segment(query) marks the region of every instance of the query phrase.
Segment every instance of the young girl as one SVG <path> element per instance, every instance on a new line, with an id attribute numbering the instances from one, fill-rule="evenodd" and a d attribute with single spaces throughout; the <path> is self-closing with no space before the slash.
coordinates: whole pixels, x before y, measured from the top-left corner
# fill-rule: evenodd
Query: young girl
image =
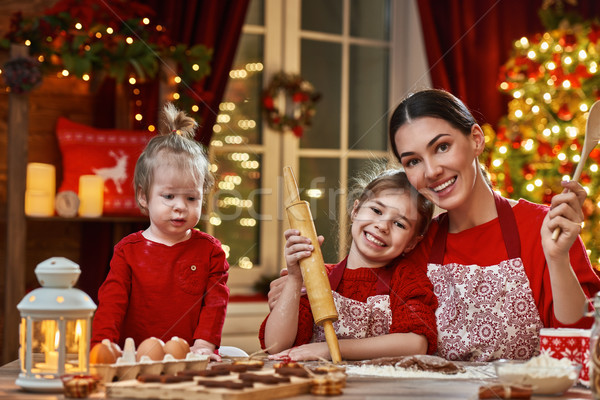
<path id="1" fill-rule="evenodd" d="M 433 205 L 411 187 L 404 173 L 398 170 L 387 170 L 366 185 L 354 203 L 351 213 L 352 226 L 351 231 L 352 241 L 348 257 L 338 264 L 326 266 L 339 318 L 334 324 L 342 358 L 352 360 L 436 352 L 436 330 L 434 314 L 437 302 L 423 267 L 409 265 L 394 269 L 395 260 L 413 248 L 425 232 L 432 216 Z M 288 357 L 293 360 L 331 358 L 322 328 L 314 324 L 307 297 L 300 295 L 303 283 L 298 261 L 311 255 L 313 244 L 297 230 L 290 229 L 285 232 L 286 240 L 285 253 L 288 275 L 279 298 L 260 330 L 259 337 L 262 347 L 267 349 L 275 359 Z"/>
<path id="2" fill-rule="evenodd" d="M 214 352 L 220 343 L 229 293 L 226 283 L 229 267 L 219 241 L 195 228 L 200 218 L 204 195 L 213 184 L 209 163 L 201 146 L 193 139 L 196 122 L 171 104 L 167 104 L 164 110 L 160 135 L 152 138 L 138 160 L 134 171 L 134 186 L 138 205 L 143 212 L 149 215 L 150 225 L 147 229 L 127 236 L 116 245 L 108 276 L 99 291 L 99 305 L 93 320 L 92 344 L 106 338 L 123 346 L 125 339 L 131 337 L 138 346 L 144 339 L 153 336 L 165 341 L 174 336 L 186 339 L 195 353 L 211 355 L 211 359 L 220 360 Z"/>
<path id="3" fill-rule="evenodd" d="M 467 108 L 459 99 L 445 91 L 430 89 L 415 93 L 402 101 L 391 117 L 389 134 L 394 154 L 405 169 L 410 183 L 422 194 L 447 212 L 434 221 L 425 238 L 406 260 L 419 264 L 428 264 L 428 275 L 434 286 L 439 303 L 436 313 L 438 329 L 438 351 L 441 356 L 455 360 L 487 361 L 499 358 L 527 359 L 535 355 L 539 348 L 539 332 L 541 327 L 590 327 L 592 319 L 582 318 L 588 304 L 586 299 L 600 290 L 600 281 L 592 268 L 579 234 L 583 217 L 581 206 L 587 194 L 577 182 L 564 182 L 563 186 L 569 190 L 555 196 L 550 207 L 534 204 L 522 199 L 517 201 L 503 198 L 493 191 L 480 167 L 478 159 L 485 146 L 484 134 Z M 562 230 L 557 240 L 552 239 L 552 233 L 558 226 Z"/>

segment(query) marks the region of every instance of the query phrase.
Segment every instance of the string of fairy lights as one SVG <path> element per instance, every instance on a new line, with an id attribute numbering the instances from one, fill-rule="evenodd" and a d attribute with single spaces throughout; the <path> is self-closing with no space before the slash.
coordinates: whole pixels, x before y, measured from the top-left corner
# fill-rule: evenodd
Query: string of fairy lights
<path id="1" fill-rule="evenodd" d="M 230 82 L 224 100 L 219 106 L 219 113 L 213 126 L 213 133 L 210 150 L 211 154 L 221 153 L 225 155 L 231 167 L 219 174 L 219 167 L 213 163 L 213 171 L 219 178 L 215 185 L 221 194 L 216 200 L 216 206 L 218 210 L 211 210 L 207 221 L 214 227 L 219 227 L 223 223 L 221 214 L 232 215 L 231 209 L 240 210 L 232 213 L 239 215 L 235 222 L 241 229 L 248 228 L 253 229 L 258 225 L 258 221 L 247 212 L 256 206 L 254 201 L 239 195 L 240 187 L 244 187 L 246 178 L 257 182 L 261 176 L 261 164 L 255 155 L 247 151 L 244 145 L 251 144 L 252 138 L 259 126 L 256 116 L 247 111 L 244 106 L 249 106 L 249 102 L 259 101 L 259 97 L 227 95 L 237 88 L 248 90 L 247 80 L 256 74 L 262 72 L 264 67 L 261 62 L 251 62 L 229 72 Z M 246 255 L 241 255 L 236 259 L 234 264 L 243 269 L 251 269 L 255 266 L 251 258 Z M 231 247 L 226 244 L 222 245 L 228 259 L 231 253 Z M 234 151 L 228 151 L 227 146 L 233 146 Z M 224 229 L 223 234 L 231 236 L 232 232 L 227 233 Z M 256 110 L 256 107 L 250 107 L 249 110 Z"/>

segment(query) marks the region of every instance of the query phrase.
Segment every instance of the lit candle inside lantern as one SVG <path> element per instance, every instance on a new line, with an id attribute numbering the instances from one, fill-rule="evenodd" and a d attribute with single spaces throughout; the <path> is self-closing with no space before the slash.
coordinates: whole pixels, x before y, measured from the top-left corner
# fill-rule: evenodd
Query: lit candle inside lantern
<path id="1" fill-rule="evenodd" d="M 58 330 L 55 335 L 54 348 L 55 349 L 46 353 L 45 363 L 47 368 L 54 369 L 58 370 L 58 360 L 59 356 L 58 351 L 55 350 L 58 348 L 59 340 L 60 336 Z"/>
<path id="2" fill-rule="evenodd" d="M 55 183 L 56 185 L 55 168 L 52 164 L 36 163 L 28 163 L 27 168 L 25 204 L 25 214 L 31 216 L 54 216 Z"/>
<path id="3" fill-rule="evenodd" d="M 81 175 L 79 181 L 79 191 L 78 196 L 80 201 L 79 212 L 79 216 L 92 217 L 97 217 L 102 215 L 104 198 L 104 182 L 102 177 L 95 175 Z"/>
<path id="4" fill-rule="evenodd" d="M 82 330 L 81 322 L 78 320 L 76 324 L 75 333 L 75 341 L 76 345 L 78 348 L 78 364 L 81 368 L 83 366 L 85 362 L 84 358 L 85 356 L 84 351 L 85 347 L 83 344 L 84 336 Z"/>

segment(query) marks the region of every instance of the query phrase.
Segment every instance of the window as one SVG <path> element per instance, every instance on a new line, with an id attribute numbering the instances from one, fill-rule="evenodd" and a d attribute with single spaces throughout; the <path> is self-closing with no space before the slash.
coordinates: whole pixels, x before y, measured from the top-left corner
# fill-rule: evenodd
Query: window
<path id="1" fill-rule="evenodd" d="M 217 185 L 215 193 L 208 202 L 206 231 L 222 241 L 232 267 L 229 284 L 233 293 L 251 293 L 255 282 L 266 276 L 269 281 L 285 264 L 283 258 L 283 232 L 288 226 L 283 204 L 282 169 L 289 164 L 295 171 L 303 199 L 310 202 L 317 232 L 327 238 L 322 248 L 325 262 L 337 262 L 346 254 L 348 224 L 347 193 L 353 177 L 370 162 L 385 162 L 388 154 L 386 129 L 389 111 L 397 101 L 400 83 L 391 73 L 395 69 L 399 44 L 400 30 L 412 25 L 403 23 L 400 29 L 394 24 L 415 15 L 413 1 L 368 0 L 252 0 L 248 15 L 217 121 L 210 149 L 210 156 L 214 163 Z M 298 73 L 322 94 L 312 126 L 298 139 L 291 133 L 273 131 L 263 123 L 261 112 L 261 95 L 270 78 L 279 71 Z"/>

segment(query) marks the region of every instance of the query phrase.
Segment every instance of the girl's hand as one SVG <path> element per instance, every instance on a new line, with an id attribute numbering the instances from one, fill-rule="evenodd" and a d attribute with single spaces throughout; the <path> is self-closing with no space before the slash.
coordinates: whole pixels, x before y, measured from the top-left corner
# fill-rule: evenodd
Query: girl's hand
<path id="1" fill-rule="evenodd" d="M 289 229 L 284 232 L 284 236 L 286 240 L 284 251 L 288 274 L 290 277 L 295 276 L 299 276 L 301 275 L 299 263 L 300 260 L 309 257 L 314 249 L 313 245 L 311 243 L 310 239 L 300 235 L 300 231 L 293 229 Z"/>
<path id="2" fill-rule="evenodd" d="M 566 190 L 559 194 L 553 197 L 551 207 L 543 222 L 541 232 L 542 240 L 542 244 L 546 257 L 552 258 L 566 255 L 581 231 L 581 225 L 584 220 L 582 206 L 587 194 L 583 188 L 578 182 L 573 181 L 563 182 L 561 184 Z M 556 228 L 561 228 L 561 233 L 555 242 L 552 238 L 552 234 Z"/>
<path id="3" fill-rule="evenodd" d="M 286 360 L 297 361 L 320 360 L 324 359 L 331 360 L 329 350 L 326 342 L 320 342 L 318 343 L 311 343 L 291 348 L 269 356 L 268 358 L 272 360 Z"/>
<path id="4" fill-rule="evenodd" d="M 299 264 L 299 260 L 309 257 L 314 249 L 313 245 L 308 237 L 301 236 L 299 231 L 294 229 L 289 229 L 284 232 L 284 236 L 286 239 L 286 243 L 284 251 L 287 267 L 288 274 L 290 277 L 295 276 L 300 276 L 301 274 Z M 318 236 L 319 245 L 323 244 L 324 237 Z"/>
<path id="5" fill-rule="evenodd" d="M 221 357 L 215 353 L 215 345 L 207 341 L 200 339 L 196 339 L 193 346 L 190 348 L 190 352 L 201 355 L 209 355 L 210 360 L 217 361 L 221 361 Z"/>

